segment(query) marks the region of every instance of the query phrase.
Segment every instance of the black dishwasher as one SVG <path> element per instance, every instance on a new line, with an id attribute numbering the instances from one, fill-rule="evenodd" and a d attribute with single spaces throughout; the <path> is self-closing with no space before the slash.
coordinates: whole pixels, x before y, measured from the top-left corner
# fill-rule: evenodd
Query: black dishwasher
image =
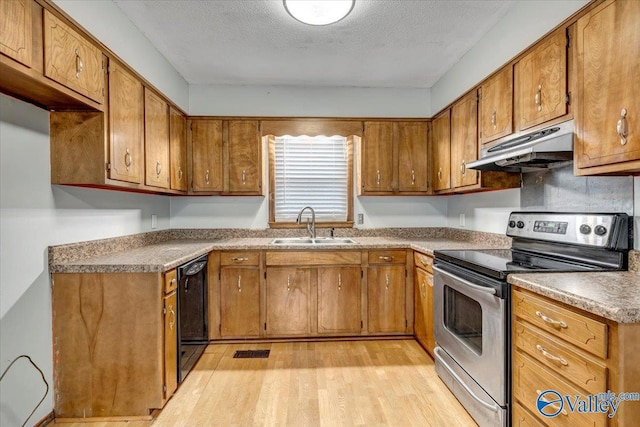
<path id="1" fill-rule="evenodd" d="M 178 282 L 178 296 L 179 314 L 178 343 L 179 347 L 178 356 L 178 383 L 182 381 L 193 367 L 204 351 L 208 343 L 207 310 L 207 260 L 209 256 L 205 255 L 177 268 Z"/>

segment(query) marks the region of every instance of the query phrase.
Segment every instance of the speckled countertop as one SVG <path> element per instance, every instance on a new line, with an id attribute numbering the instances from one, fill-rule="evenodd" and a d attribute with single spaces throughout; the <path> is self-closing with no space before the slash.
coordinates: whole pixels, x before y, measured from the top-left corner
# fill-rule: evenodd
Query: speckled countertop
<path id="1" fill-rule="evenodd" d="M 507 277 L 510 283 L 539 294 L 620 323 L 640 323 L 640 272 L 634 271 L 625 271 L 627 272 L 551 273 L 514 274 Z"/>

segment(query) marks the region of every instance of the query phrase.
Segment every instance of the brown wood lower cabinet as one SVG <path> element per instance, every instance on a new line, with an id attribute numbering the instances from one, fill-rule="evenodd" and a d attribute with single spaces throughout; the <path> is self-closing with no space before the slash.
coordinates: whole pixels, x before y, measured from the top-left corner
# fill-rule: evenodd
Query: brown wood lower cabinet
<path id="1" fill-rule="evenodd" d="M 170 282 L 173 277 L 171 271 L 165 275 L 157 273 L 56 273 L 52 279 L 54 378 L 54 411 L 56 418 L 81 418 L 148 417 L 153 409 L 162 408 L 175 389 L 177 380 L 176 293 Z"/>
<path id="2" fill-rule="evenodd" d="M 220 277 L 220 297 L 221 305 L 219 335 L 224 338 L 241 337 L 258 337 L 260 333 L 260 270 L 256 268 L 234 267 L 222 267 Z"/>
<path id="3" fill-rule="evenodd" d="M 414 299 L 415 303 L 414 308 L 414 331 L 417 341 L 434 357 L 435 340 L 433 330 L 433 280 L 432 269 L 433 257 L 416 252 L 414 256 L 414 262 L 415 268 L 414 272 L 415 294 Z"/>
<path id="4" fill-rule="evenodd" d="M 361 269 L 359 265 L 350 267 L 326 267 L 318 268 L 318 334 L 359 334 L 362 328 L 361 315 Z"/>
<path id="5" fill-rule="evenodd" d="M 395 333 L 404 332 L 407 326 L 406 311 L 405 288 L 405 264 L 399 265 L 370 266 L 367 273 L 368 281 L 368 331 L 371 333 Z"/>
<path id="6" fill-rule="evenodd" d="M 267 267 L 266 293 L 266 332 L 268 336 L 291 336 L 310 335 L 312 331 L 311 312 L 311 299 L 312 295 L 311 284 L 311 269 L 302 267 Z"/>

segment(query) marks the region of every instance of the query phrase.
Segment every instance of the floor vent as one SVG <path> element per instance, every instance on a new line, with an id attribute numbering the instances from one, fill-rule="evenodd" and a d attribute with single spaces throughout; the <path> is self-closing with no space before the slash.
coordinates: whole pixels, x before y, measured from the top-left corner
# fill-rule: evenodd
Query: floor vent
<path id="1" fill-rule="evenodd" d="M 233 359 L 234 358 L 268 358 L 269 356 L 270 350 L 239 350 L 234 353 Z"/>

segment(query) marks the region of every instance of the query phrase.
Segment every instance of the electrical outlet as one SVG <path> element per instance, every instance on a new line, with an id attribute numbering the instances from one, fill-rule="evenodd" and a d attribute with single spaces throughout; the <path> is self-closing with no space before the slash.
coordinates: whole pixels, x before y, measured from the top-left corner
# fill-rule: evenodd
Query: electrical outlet
<path id="1" fill-rule="evenodd" d="M 156 229 L 157 227 L 157 216 L 156 214 L 152 214 L 151 217 L 151 229 Z"/>
<path id="2" fill-rule="evenodd" d="M 358 214 L 357 217 L 357 224 L 361 225 L 364 224 L 364 215 L 362 214 Z"/>
<path id="3" fill-rule="evenodd" d="M 459 226 L 461 227 L 465 227 L 465 215 L 466 214 L 462 213 L 460 214 L 459 215 Z"/>

